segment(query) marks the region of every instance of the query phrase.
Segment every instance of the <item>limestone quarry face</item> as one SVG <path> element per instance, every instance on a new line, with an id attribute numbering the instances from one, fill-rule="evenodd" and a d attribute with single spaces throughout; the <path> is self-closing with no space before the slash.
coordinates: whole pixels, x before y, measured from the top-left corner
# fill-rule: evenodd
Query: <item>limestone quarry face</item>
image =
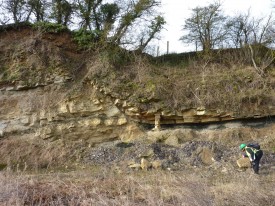
<path id="1" fill-rule="evenodd" d="M 41 32 L 33 30 L 29 26 L 24 26 L 17 29 L 12 29 L 7 32 L 1 30 L 0 53 L 1 54 L 0 65 L 0 137 L 7 137 L 17 135 L 24 135 L 33 136 L 45 140 L 67 139 L 76 140 L 80 138 L 88 142 L 92 145 L 101 142 L 118 139 L 133 139 L 143 134 L 134 123 L 129 122 L 128 117 L 115 105 L 113 100 L 105 95 L 96 87 L 86 80 L 86 76 L 87 72 L 85 54 L 79 50 L 69 33 L 55 34 L 44 34 Z"/>
<path id="2" fill-rule="evenodd" d="M 68 34 L 57 35 L 53 34 L 44 35 L 26 28 L 19 30 L 11 31 L 12 36 L 0 31 L 0 140 L 1 156 L 0 163 L 10 161 L 10 157 L 14 157 L 13 161 L 22 163 L 31 162 L 33 157 L 42 164 L 53 164 L 60 157 L 67 161 L 74 160 L 90 163 L 97 163 L 123 161 L 132 161 L 131 167 L 143 169 L 169 167 L 181 168 L 187 165 L 195 166 L 200 165 L 214 166 L 223 157 L 233 161 L 232 157 L 237 158 L 239 142 L 256 141 L 269 148 L 274 148 L 273 120 L 266 122 L 251 122 L 245 123 L 241 121 L 232 122 L 227 120 L 237 120 L 244 117 L 238 116 L 233 112 L 216 109 L 209 110 L 202 106 L 195 108 L 185 108 L 181 110 L 171 111 L 164 107 L 154 107 L 153 103 L 155 99 L 142 106 L 130 100 L 131 94 L 125 95 L 115 92 L 91 79 L 90 73 L 98 62 L 77 49 Z M 273 115 L 275 111 L 271 105 L 270 110 L 265 110 L 257 116 L 253 112 L 249 118 Z M 110 147 L 103 144 L 117 141 L 127 146 Z M 54 154 L 56 158 L 46 158 L 49 153 Z M 221 143 L 226 147 L 225 151 L 216 143 Z M 143 141 L 132 146 L 130 142 Z M 101 63 L 100 68 L 105 66 Z"/>
<path id="3" fill-rule="evenodd" d="M 92 144 L 117 139 L 131 139 L 138 138 L 142 133 L 135 125 L 127 120 L 127 116 L 116 107 L 111 100 L 102 96 L 96 94 L 96 90 L 92 86 L 83 88 L 85 95 L 80 93 L 74 96 L 64 94 L 63 86 L 49 85 L 42 88 L 33 89 L 21 91 L 1 91 L 0 101 L 1 103 L 1 137 L 7 137 L 14 134 L 20 134 L 24 133 L 33 135 L 45 139 L 57 139 L 61 138 L 76 139 L 80 138 L 88 141 Z"/>

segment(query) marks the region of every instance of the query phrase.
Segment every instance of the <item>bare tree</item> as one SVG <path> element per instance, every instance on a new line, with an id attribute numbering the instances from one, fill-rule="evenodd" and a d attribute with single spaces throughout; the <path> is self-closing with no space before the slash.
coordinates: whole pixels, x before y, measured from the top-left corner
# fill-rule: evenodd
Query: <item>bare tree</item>
<path id="1" fill-rule="evenodd" d="M 264 45 L 268 45 L 272 43 L 274 40 L 275 35 L 274 34 L 274 23 L 275 23 L 273 18 L 272 15 L 270 15 L 266 18 L 261 18 L 256 21 L 256 25 L 252 32 L 253 32 L 253 43 Z"/>
<path id="2" fill-rule="evenodd" d="M 107 40 L 108 35 L 111 30 L 112 30 L 117 19 L 120 11 L 120 9 L 116 3 L 113 3 L 111 4 L 108 3 L 106 4 L 101 5 L 100 10 L 99 12 L 95 13 L 94 17 L 95 27 L 101 34 L 101 39 L 103 40 Z"/>
<path id="3" fill-rule="evenodd" d="M 5 8 L 6 6 L 4 2 L 4 0 L 1 0 L 0 3 L 0 24 L 3 25 L 4 25 L 10 22 L 11 21 L 11 17 L 10 16 L 9 17 Z"/>
<path id="4" fill-rule="evenodd" d="M 98 40 L 104 42 L 108 41 L 112 45 L 118 45 L 141 51 L 144 50 L 151 40 L 156 37 L 157 33 L 159 33 L 165 23 L 164 18 L 159 15 L 155 8 L 159 6 L 160 2 L 156 0 L 130 0 L 132 1 L 124 0 L 114 1 L 114 3 L 109 3 L 103 4 L 101 0 L 77 0 L 77 12 L 80 22 L 81 27 L 84 31 L 89 30 L 93 32 Z"/>
<path id="5" fill-rule="evenodd" d="M 186 43 L 191 43 L 198 44 L 198 46 L 202 47 L 203 51 L 208 51 L 216 47 L 226 39 L 227 31 L 225 24 L 227 17 L 222 14 L 221 5 L 220 3 L 213 3 L 208 6 L 204 7 L 197 7 L 192 10 L 192 15 L 190 18 L 186 19 L 183 28 L 184 31 L 187 31 L 187 34 L 184 35 L 179 39 Z"/>
<path id="6" fill-rule="evenodd" d="M 45 0 L 28 0 L 27 3 L 31 12 L 35 17 L 35 22 L 44 21 L 47 16 L 46 12 L 51 5 L 51 3 L 49 1 Z"/>
<path id="7" fill-rule="evenodd" d="M 99 8 L 102 4 L 102 0 L 77 0 L 77 7 L 78 15 L 81 20 L 81 27 L 85 30 L 89 29 L 90 30 L 94 30 L 93 26 L 94 22 L 98 28 L 99 26 L 97 13 Z M 96 21 L 93 21 L 94 20 Z"/>
<path id="8" fill-rule="evenodd" d="M 228 37 L 229 44 L 233 44 L 236 48 L 240 48 L 246 45 L 251 44 L 257 44 L 266 45 L 271 44 L 274 40 L 274 21 L 271 14 L 267 17 L 263 18 L 255 18 L 251 16 L 250 11 L 250 10 L 245 14 L 239 14 L 230 18 L 227 25 L 229 29 L 229 39 Z"/>
<path id="9" fill-rule="evenodd" d="M 53 7 L 52 18 L 57 22 L 55 23 L 61 24 L 65 26 L 67 26 L 71 19 L 71 16 L 73 12 L 73 4 L 70 2 L 66 0 L 54 0 Z"/>
<path id="10" fill-rule="evenodd" d="M 228 37 L 229 44 L 233 44 L 236 48 L 243 47 L 243 45 L 248 44 L 250 36 L 250 35 L 252 32 L 253 26 L 249 20 L 250 16 L 250 11 L 249 9 L 247 14 L 240 14 L 236 16 L 232 17 L 228 20 L 227 25 L 229 29 L 229 39 Z"/>
<path id="11" fill-rule="evenodd" d="M 89 37 L 87 41 L 96 42 L 109 42 L 105 45 L 118 45 L 128 49 L 143 51 L 153 39 L 157 37 L 158 33 L 162 30 L 165 23 L 164 19 L 156 9 L 160 4 L 160 0 L 120 0 L 108 1 L 110 3 L 105 3 L 106 1 L 100 0 L 18 0 L 1 0 L 4 2 L 1 6 L 8 15 L 6 17 L 11 16 L 14 22 L 26 21 L 30 20 L 34 22 L 45 21 L 50 21 L 67 26 L 73 19 L 80 22 L 81 35 L 88 35 Z M 0 20 L 2 24 L 9 20 L 8 18 L 3 18 L 1 15 Z"/>
<path id="12" fill-rule="evenodd" d="M 138 26 L 138 25 L 134 23 L 138 22 L 142 17 L 145 21 L 147 16 L 153 17 L 156 13 L 154 10 L 156 7 L 160 5 L 160 2 L 155 0 L 137 0 L 135 1 L 130 1 L 127 5 L 127 6 L 122 12 L 121 18 L 119 20 L 118 26 L 117 26 L 111 39 L 112 43 L 114 43 L 121 44 L 122 39 L 127 36 L 127 33 L 131 30 L 132 26 Z M 126 39 L 126 44 L 129 39 Z"/>
<path id="13" fill-rule="evenodd" d="M 25 1 L 26 0 L 3 0 L 2 5 L 2 9 L 8 13 L 9 14 L 10 14 L 14 23 L 18 23 L 24 21 L 28 21 L 30 16 L 30 10 L 29 10 Z"/>
<path id="14" fill-rule="evenodd" d="M 149 29 L 143 33 L 143 35 L 140 39 L 140 44 L 137 49 L 137 51 L 141 51 L 140 52 L 144 50 L 152 39 L 155 38 L 156 38 L 156 34 L 160 32 L 163 27 L 164 24 L 166 23 L 163 17 L 162 16 L 158 16 L 150 23 L 152 24 L 148 27 Z"/>

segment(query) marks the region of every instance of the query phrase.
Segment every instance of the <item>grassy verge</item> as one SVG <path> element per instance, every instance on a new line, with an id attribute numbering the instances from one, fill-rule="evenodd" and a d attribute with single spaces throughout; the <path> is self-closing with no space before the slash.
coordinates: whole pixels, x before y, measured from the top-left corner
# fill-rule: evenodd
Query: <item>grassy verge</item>
<path id="1" fill-rule="evenodd" d="M 0 175 L 0 203 L 5 205 L 132 205 L 187 205 L 191 206 L 200 205 L 275 205 L 275 193 L 272 188 L 274 185 L 275 174 L 271 172 L 267 174 L 259 176 L 255 176 L 246 172 L 240 172 L 233 176 L 228 174 L 207 178 L 208 173 L 206 170 L 196 171 L 166 171 L 162 170 L 156 171 L 134 171 L 127 173 L 117 173 L 107 168 L 97 168 L 93 167 L 75 171 L 71 171 L 66 173 L 52 172 L 47 172 L 38 174 L 16 173 L 2 172 Z"/>

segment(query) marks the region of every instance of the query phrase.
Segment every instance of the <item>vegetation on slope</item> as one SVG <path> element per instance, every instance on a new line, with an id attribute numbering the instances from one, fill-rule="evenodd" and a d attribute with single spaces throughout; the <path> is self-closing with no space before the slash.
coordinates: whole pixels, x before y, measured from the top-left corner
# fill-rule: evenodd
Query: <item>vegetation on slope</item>
<path id="1" fill-rule="evenodd" d="M 109 55 L 108 63 L 103 62 L 104 68 L 100 65 L 96 70 L 93 66 L 93 78 L 108 91 L 109 89 L 114 94 L 118 93 L 121 95 L 125 94 L 124 98 L 130 100 L 133 104 L 137 104 L 142 108 L 165 108 L 171 110 L 183 110 L 187 108 L 193 108 L 204 107 L 207 109 L 219 109 L 227 111 L 242 112 L 243 117 L 253 111 L 255 112 L 274 104 L 274 77 L 273 51 L 264 47 L 258 46 L 253 46 L 254 54 L 253 59 L 256 59 L 257 68 L 252 64 L 250 48 L 221 50 L 215 50 L 211 53 L 206 54 L 202 52 L 164 55 L 159 57 L 151 57 L 138 55 L 124 51 L 112 51 Z"/>
<path id="2" fill-rule="evenodd" d="M 257 113 L 263 108 L 266 112 L 268 105 L 274 105 L 275 68 L 273 62 L 274 51 L 260 45 L 248 46 L 241 49 L 234 49 L 214 50 L 210 52 L 196 52 L 177 54 L 170 54 L 157 57 L 153 57 L 136 52 L 131 52 L 111 44 L 107 44 L 101 48 L 90 50 L 80 50 L 77 44 L 88 46 L 86 37 L 82 39 L 83 34 L 77 33 L 74 41 L 72 34 L 61 26 L 49 24 L 34 24 L 34 31 L 27 25 L 9 32 L 15 35 L 7 35 L 2 30 L 1 60 L 0 76 L 2 84 L 22 81 L 29 85 L 33 85 L 47 81 L 55 81 L 50 78 L 57 75 L 65 75 L 69 78 L 77 79 L 82 69 L 86 68 L 87 76 L 105 90 L 114 96 L 126 99 L 142 109 L 159 108 L 179 111 L 189 108 L 205 107 L 207 109 L 217 109 L 236 112 L 242 112 L 241 116 L 247 116 L 249 112 Z M 89 56 L 93 56 L 92 61 Z"/>
<path id="3" fill-rule="evenodd" d="M 16 33 L 6 39 L 2 38 L 1 46 L 6 49 L 1 51 L 1 65 L 6 65 L 1 72 L 9 70 L 10 74 L 19 74 L 15 79 L 6 79 L 7 82 L 19 81 L 30 74 L 37 77 L 36 69 L 42 70 L 42 74 L 52 74 L 51 71 L 58 72 L 72 72 L 76 78 L 81 74 L 77 69 L 83 62 L 88 63 L 84 70 L 85 81 L 93 81 L 101 87 L 109 94 L 127 99 L 145 109 L 152 107 L 159 107 L 172 109 L 181 109 L 203 106 L 212 109 L 220 108 L 232 111 L 249 113 L 274 104 L 274 65 L 270 63 L 266 64 L 272 56 L 272 50 L 266 50 L 261 54 L 257 48 L 253 48 L 254 54 L 253 58 L 258 67 L 264 68 L 263 73 L 259 72 L 252 62 L 250 48 L 242 50 L 223 50 L 217 51 L 210 55 L 203 53 L 175 55 L 179 63 L 175 65 L 169 59 L 174 57 L 169 55 L 156 58 L 127 51 L 118 47 L 112 47 L 108 50 L 99 51 L 78 51 L 76 44 L 72 43 L 70 36 L 64 40 L 65 32 L 61 36 L 49 33 L 37 33 L 30 30 L 24 30 L 27 34 L 31 33 L 35 36 L 30 43 L 28 38 L 19 38 L 16 46 L 5 44 L 4 40 L 11 43 Z M 0 173 L 1 189 L 1 203 L 8 204 L 46 205 L 51 204 L 107 205 L 111 204 L 118 205 L 182 205 L 242 205 L 244 201 L 249 204 L 254 205 L 264 204 L 269 205 L 274 205 L 274 193 L 272 189 L 274 182 L 274 168 L 264 168 L 262 177 L 252 181 L 253 176 L 236 171 L 233 165 L 228 166 L 233 170 L 228 172 L 223 170 L 223 162 L 218 162 L 221 166 L 218 170 L 206 166 L 174 172 L 160 171 L 137 172 L 133 171 L 119 171 L 112 167 L 94 168 L 90 170 L 89 166 L 81 164 L 82 157 L 89 152 L 88 145 L 81 141 L 70 142 L 66 140 L 55 141 L 41 140 L 41 143 L 32 137 L 26 137 L 19 134 L 19 136 L 1 140 L 1 157 L 6 160 L 13 156 L 12 162 L 2 165 L 7 170 Z M 245 135 L 240 132 L 233 132 L 226 141 L 231 141 L 231 151 L 236 151 L 236 145 L 240 141 L 262 137 L 264 133 L 257 133 L 257 129 Z M 262 138 L 265 145 L 274 146 L 272 132 L 269 132 L 269 138 Z M 33 68 L 30 63 L 30 56 L 35 58 Z M 251 193 L 255 194 L 248 201 L 246 197 Z M 27 72 L 21 75 L 22 67 Z M 82 169 L 86 166 L 88 171 Z M 93 60 L 90 59 L 93 54 Z"/>

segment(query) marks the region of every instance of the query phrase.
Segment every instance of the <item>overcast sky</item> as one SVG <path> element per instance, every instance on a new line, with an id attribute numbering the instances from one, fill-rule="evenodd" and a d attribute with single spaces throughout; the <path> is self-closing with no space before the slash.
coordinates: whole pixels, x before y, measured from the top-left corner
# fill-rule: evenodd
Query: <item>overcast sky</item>
<path id="1" fill-rule="evenodd" d="M 215 1 L 203 0 L 162 0 L 162 10 L 164 14 L 167 23 L 164 30 L 161 34 L 162 40 L 158 41 L 157 43 L 160 49 L 160 54 L 166 53 L 167 41 L 169 41 L 169 53 L 175 52 L 179 53 L 192 50 L 183 44 L 179 39 L 183 34 L 182 28 L 186 18 L 190 17 L 191 13 L 191 9 L 200 6 L 206 6 Z M 272 11 L 275 13 L 275 8 L 272 9 L 272 5 L 275 5 L 275 0 L 273 4 L 272 4 L 272 0 L 221 0 L 222 8 L 226 15 L 230 15 L 242 12 L 247 12 L 249 8 L 253 16 L 257 16 L 261 17 L 270 15 Z"/>

